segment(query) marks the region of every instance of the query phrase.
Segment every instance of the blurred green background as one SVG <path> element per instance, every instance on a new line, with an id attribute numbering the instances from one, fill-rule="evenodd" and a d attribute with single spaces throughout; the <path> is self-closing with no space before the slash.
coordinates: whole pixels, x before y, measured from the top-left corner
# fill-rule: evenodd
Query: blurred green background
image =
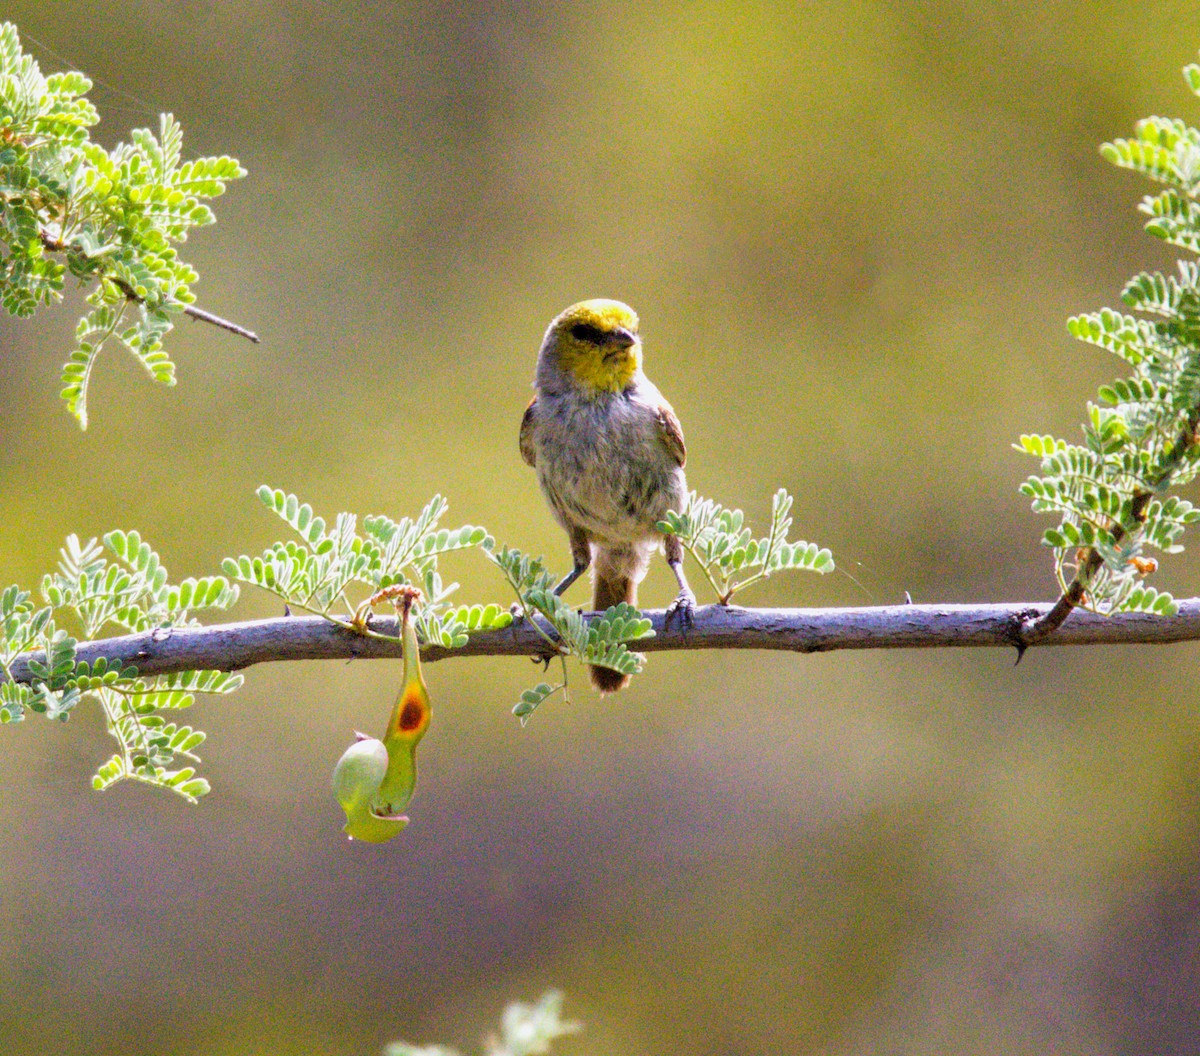
<path id="1" fill-rule="evenodd" d="M 692 486 L 761 520 L 778 485 L 796 495 L 796 533 L 829 546 L 852 575 L 774 579 L 746 602 L 815 605 L 1050 598 L 1053 585 L 1041 528 L 1015 487 L 1035 465 L 1009 448 L 1022 430 L 1074 436 L 1087 398 L 1119 365 L 1065 335 L 1065 316 L 1112 302 L 1136 269 L 1171 266 L 1132 208 L 1145 186 L 1101 162 L 1096 147 L 1151 111 L 1200 119 L 1178 73 L 1200 45 L 1200 12 L 1192 2 L 535 4 L 230 2 L 10 3 L 4 9 L 46 71 L 76 66 L 94 78 L 108 146 L 170 109 L 183 123 L 187 153 L 232 153 L 250 169 L 184 253 L 201 270 L 200 305 L 259 330 L 261 347 L 186 322 L 169 340 L 181 383 L 158 388 L 115 348 L 100 362 L 83 435 L 56 398 L 77 305 L 0 325 L 0 582 L 36 586 L 66 534 L 138 528 L 177 576 L 200 575 L 279 536 L 252 493 L 261 482 L 299 493 L 320 511 L 412 513 L 436 490 L 449 496 L 452 516 L 567 566 L 567 549 L 515 447 L 540 335 L 554 313 L 580 297 L 618 296 L 641 312 L 649 373 L 675 405 L 687 432 Z M 251 670 L 241 693 L 198 709 L 213 794 L 196 808 L 128 784 L 98 796 L 87 777 L 111 752 L 98 714 L 82 709 L 66 727 L 34 720 L 0 734 L 0 1034 L 8 1054 L 372 1054 L 396 1037 L 474 1047 L 505 1002 L 556 985 L 587 1030 L 563 1054 L 982 1054 L 1193 1054 L 1200 1050 L 1197 647 L 1187 646 L 1010 652 L 656 655 L 628 693 L 601 701 L 579 673 L 574 705 L 549 705 L 522 731 L 508 711 L 534 673 L 527 661 L 446 661 L 427 670 L 436 711 L 409 830 L 383 848 L 346 844 L 328 778 L 353 729 L 381 727 L 399 674 L 399 663 L 273 665 Z M 503 598 L 500 578 L 470 554 L 444 564 L 469 601 Z M 1200 566 L 1183 555 L 1158 578 L 1179 595 L 1199 593 Z M 661 605 L 673 594 L 666 569 L 656 567 L 641 597 Z M 238 619 L 276 611 L 247 594 Z"/>

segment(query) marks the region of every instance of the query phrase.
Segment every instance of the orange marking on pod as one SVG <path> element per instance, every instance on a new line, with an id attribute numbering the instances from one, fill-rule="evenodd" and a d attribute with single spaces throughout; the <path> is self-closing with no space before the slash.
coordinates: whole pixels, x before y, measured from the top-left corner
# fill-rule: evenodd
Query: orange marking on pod
<path id="1" fill-rule="evenodd" d="M 406 690 L 402 703 L 401 711 L 398 721 L 398 728 L 401 732 L 410 733 L 420 728 L 428 719 L 430 709 L 423 699 L 419 687 L 415 686 Z"/>

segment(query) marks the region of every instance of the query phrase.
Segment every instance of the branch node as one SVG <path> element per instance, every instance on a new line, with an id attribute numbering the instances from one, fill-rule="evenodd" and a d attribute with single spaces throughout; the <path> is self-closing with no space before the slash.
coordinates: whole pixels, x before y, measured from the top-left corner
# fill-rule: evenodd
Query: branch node
<path id="1" fill-rule="evenodd" d="M 1027 649 L 1048 635 L 1049 631 L 1040 630 L 1041 616 L 1040 610 L 1035 607 L 1026 607 L 1015 611 L 1008 617 L 1000 636 L 1002 641 L 1016 649 L 1017 657 L 1014 666 L 1018 665 Z"/>

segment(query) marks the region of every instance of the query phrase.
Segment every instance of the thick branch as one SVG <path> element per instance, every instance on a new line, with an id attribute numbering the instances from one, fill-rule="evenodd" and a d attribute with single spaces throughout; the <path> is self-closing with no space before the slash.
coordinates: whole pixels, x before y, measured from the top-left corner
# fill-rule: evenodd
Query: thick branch
<path id="1" fill-rule="evenodd" d="M 841 649 L 1021 646 L 1021 627 L 1045 614 L 1050 605 L 1042 604 L 912 605 L 833 609 L 750 609 L 712 605 L 696 609 L 694 626 L 684 636 L 676 626 L 664 632 L 665 610 L 647 611 L 657 635 L 632 645 L 642 652 L 702 649 L 759 649 L 816 652 Z M 77 658 L 91 662 L 101 657 L 137 667 L 142 674 L 151 675 L 195 669 L 237 670 L 261 662 L 325 659 L 399 658 L 399 643 L 353 634 L 317 616 L 291 617 L 153 632 L 80 643 Z M 1200 640 L 1200 597 L 1179 602 L 1180 612 L 1172 617 L 1135 613 L 1102 617 L 1081 610 L 1038 645 L 1155 644 Z M 434 661 L 456 656 L 532 656 L 544 650 L 544 641 L 533 626 L 523 622 L 502 630 L 474 633 L 466 646 L 451 650 L 431 645 L 422 651 L 423 659 Z M 399 633 L 395 617 L 376 617 L 371 629 L 391 636 Z M 13 674 L 19 681 L 29 681 L 25 656 L 14 661 Z"/>

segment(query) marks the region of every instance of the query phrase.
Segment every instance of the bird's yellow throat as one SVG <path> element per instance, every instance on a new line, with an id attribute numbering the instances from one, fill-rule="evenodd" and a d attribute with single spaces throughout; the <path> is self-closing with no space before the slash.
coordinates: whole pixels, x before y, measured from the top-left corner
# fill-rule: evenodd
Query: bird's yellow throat
<path id="1" fill-rule="evenodd" d="M 640 366 L 640 345 L 635 345 L 625 349 L 613 349 L 606 355 L 599 355 L 594 348 L 578 348 L 572 341 L 567 347 L 560 349 L 560 363 L 564 370 L 570 372 L 585 389 L 615 393 L 625 390 L 633 380 Z"/>

